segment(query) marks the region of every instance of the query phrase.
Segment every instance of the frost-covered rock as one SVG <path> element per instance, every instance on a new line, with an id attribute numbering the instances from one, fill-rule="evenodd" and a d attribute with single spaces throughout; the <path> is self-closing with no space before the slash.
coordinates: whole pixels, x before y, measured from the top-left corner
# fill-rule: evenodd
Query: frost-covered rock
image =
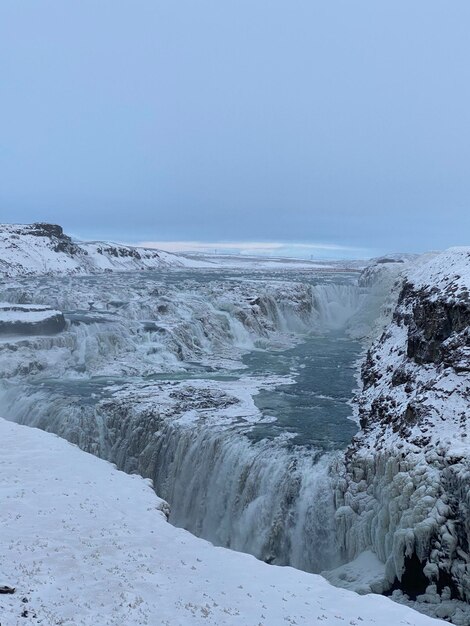
<path id="1" fill-rule="evenodd" d="M 368 262 L 362 271 L 359 281 L 361 285 L 370 287 L 378 284 L 390 288 L 399 276 L 404 274 L 411 264 L 415 264 L 419 258 L 418 255 L 399 253 L 395 253 L 385 256 L 375 258 Z"/>
<path id="2" fill-rule="evenodd" d="M 433 605 L 449 597 L 468 602 L 470 598 L 470 554 L 469 550 L 470 510 L 470 430 L 468 420 L 470 416 L 470 249 L 460 248 L 447 251 L 407 270 L 392 321 L 368 352 L 362 368 L 362 387 L 358 407 L 361 430 L 347 451 L 345 469 L 337 488 L 337 533 L 344 557 L 349 561 L 370 548 L 385 565 L 385 586 L 398 588 L 422 604 Z M 470 610 L 463 619 L 459 607 L 459 624 L 470 624 Z"/>

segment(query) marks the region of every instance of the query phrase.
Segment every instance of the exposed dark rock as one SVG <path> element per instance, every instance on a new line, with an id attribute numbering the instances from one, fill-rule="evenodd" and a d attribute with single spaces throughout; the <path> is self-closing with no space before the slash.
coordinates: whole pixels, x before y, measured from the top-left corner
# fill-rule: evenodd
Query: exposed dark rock
<path id="1" fill-rule="evenodd" d="M 399 589 L 408 595 L 410 599 L 415 600 L 418 595 L 424 594 L 429 583 L 429 581 L 423 571 L 424 565 L 420 560 L 416 554 L 416 552 L 413 552 L 412 557 L 405 557 L 404 571 L 400 580 L 397 579 L 391 588 L 387 595 L 391 594 L 394 590 Z"/>
<path id="2" fill-rule="evenodd" d="M 78 245 L 73 243 L 71 237 L 65 235 L 61 226 L 55 224 L 41 223 L 34 223 L 27 229 L 27 233 L 34 236 L 50 238 L 53 244 L 53 250 L 56 252 L 63 252 L 72 256 L 72 257 L 78 254 L 82 254 L 87 251 L 82 250 Z"/>
<path id="3" fill-rule="evenodd" d="M 57 224 L 43 223 L 34 223 L 31 227 L 29 233 L 36 236 L 42 236 L 55 237 L 60 238 L 64 236 L 63 228 Z"/>
<path id="4" fill-rule="evenodd" d="M 101 247 L 96 250 L 100 254 L 109 255 L 116 258 L 125 257 L 133 258 L 139 260 L 142 258 L 140 252 L 135 248 L 127 248 L 121 247 L 110 246 L 106 247 Z M 155 253 L 155 256 L 158 257 L 158 253 Z"/>
<path id="5" fill-rule="evenodd" d="M 377 258 L 375 262 L 380 265 L 380 264 L 399 263 L 404 263 L 404 261 L 403 259 L 399 259 L 386 257 Z"/>
<path id="6" fill-rule="evenodd" d="M 449 347 L 444 344 L 452 335 L 459 346 L 469 345 L 468 330 L 470 326 L 470 302 L 453 302 L 443 298 L 438 299 L 434 297 L 430 298 L 430 293 L 435 294 L 430 290 L 415 290 L 411 284 L 405 283 L 399 298 L 398 308 L 393 319 L 398 323 L 404 323 L 408 328 L 407 356 L 417 363 L 434 363 L 438 364 L 444 362 L 446 354 L 449 361 Z M 456 338 L 454 334 L 465 333 L 464 338 Z M 411 316 L 408 307 L 411 303 Z"/>

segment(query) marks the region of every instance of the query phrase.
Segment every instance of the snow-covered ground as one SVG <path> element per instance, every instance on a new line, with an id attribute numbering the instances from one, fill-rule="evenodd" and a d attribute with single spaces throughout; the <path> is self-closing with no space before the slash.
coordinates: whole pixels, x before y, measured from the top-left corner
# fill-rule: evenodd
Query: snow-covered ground
<path id="1" fill-rule="evenodd" d="M 243 254 L 232 254 L 186 253 L 185 255 L 189 260 L 200 261 L 205 261 L 221 268 L 247 270 L 251 269 L 278 270 L 282 269 L 293 270 L 331 270 L 338 271 L 343 270 L 347 271 L 356 270 L 360 270 L 368 263 L 364 261 L 355 261 L 349 260 L 339 261 L 313 260 L 297 258 L 275 257 L 268 257 Z"/>
<path id="2" fill-rule="evenodd" d="M 2 626 L 41 624 L 45 626 L 174 626 L 190 624 L 265 626 L 324 623 L 330 626 L 429 626 L 441 623 L 377 595 L 361 596 L 333 587 L 321 577 L 286 567 L 269 566 L 247 555 L 216 547 L 166 523 L 166 504 L 156 496 L 146 480 L 117 471 L 113 466 L 48 433 L 0 420 L 0 528 L 0 584 L 16 588 L 14 595 L 0 595 L 0 618 Z"/>

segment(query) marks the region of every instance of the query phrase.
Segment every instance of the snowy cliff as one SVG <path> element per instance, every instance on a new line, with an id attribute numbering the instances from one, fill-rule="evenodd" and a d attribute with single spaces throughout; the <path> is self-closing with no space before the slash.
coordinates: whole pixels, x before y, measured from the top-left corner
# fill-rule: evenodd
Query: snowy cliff
<path id="1" fill-rule="evenodd" d="M 133 247 L 107 242 L 76 242 L 63 232 L 62 226 L 44 223 L 26 225 L 6 224 L 0 225 L 0 276 L 7 277 L 27 275 L 56 274 L 89 274 L 107 271 L 131 271 L 172 267 L 209 267 L 211 263 L 195 260 L 190 260 L 185 257 L 151 249 Z"/>
<path id="2" fill-rule="evenodd" d="M 391 322 L 369 351 L 362 367 L 362 388 L 359 399 L 358 412 L 361 428 L 346 453 L 345 471 L 339 482 L 336 495 L 338 535 L 344 558 L 350 560 L 371 549 L 385 565 L 385 576 L 380 591 L 395 590 L 395 597 L 420 603 L 421 609 L 459 624 L 470 624 L 466 606 L 449 600 L 470 601 L 470 446 L 469 442 L 470 386 L 470 248 L 455 248 L 435 256 L 407 271 Z"/>

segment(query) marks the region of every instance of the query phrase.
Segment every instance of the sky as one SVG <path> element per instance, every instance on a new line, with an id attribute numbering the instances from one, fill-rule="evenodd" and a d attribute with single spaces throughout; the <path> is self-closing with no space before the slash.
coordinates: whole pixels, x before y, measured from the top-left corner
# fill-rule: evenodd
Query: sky
<path id="1" fill-rule="evenodd" d="M 133 242 L 160 242 L 232 250 L 290 250 L 294 255 L 361 256 L 392 251 L 423 251 L 470 243 L 470 1 L 281 0 L 82 0 L 73 3 L 60 0 L 2 0 L 0 4 L 0 222 L 57 222 L 75 236 Z"/>

